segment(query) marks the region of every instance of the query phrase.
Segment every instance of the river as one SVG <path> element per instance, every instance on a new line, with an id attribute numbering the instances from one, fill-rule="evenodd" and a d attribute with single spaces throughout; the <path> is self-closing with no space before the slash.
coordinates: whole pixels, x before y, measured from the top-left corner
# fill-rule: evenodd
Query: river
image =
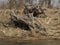
<path id="1" fill-rule="evenodd" d="M 60 45 L 60 40 L 50 41 L 44 40 L 46 41 L 39 41 L 31 42 L 33 41 L 29 42 L 25 42 L 19 43 L 6 41 L 0 41 L 0 45 Z"/>

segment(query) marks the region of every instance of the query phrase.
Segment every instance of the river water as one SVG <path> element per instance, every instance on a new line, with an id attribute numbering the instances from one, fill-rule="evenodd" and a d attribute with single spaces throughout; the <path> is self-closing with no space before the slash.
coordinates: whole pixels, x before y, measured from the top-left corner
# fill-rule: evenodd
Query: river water
<path id="1" fill-rule="evenodd" d="M 50 41 L 44 40 L 46 41 L 39 41 L 31 42 L 33 41 L 29 42 L 26 42 L 18 43 L 6 41 L 0 41 L 0 45 L 60 45 L 60 40 Z"/>

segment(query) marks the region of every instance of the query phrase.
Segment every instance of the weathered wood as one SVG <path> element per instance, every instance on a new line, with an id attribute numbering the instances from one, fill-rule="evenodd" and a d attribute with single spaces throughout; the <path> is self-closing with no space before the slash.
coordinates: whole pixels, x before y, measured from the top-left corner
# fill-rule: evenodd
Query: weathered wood
<path id="1" fill-rule="evenodd" d="M 41 30 L 41 27 L 45 28 L 43 24 L 38 18 L 34 17 L 34 18 L 33 22 L 34 20 L 33 24 L 32 21 L 29 20 L 29 18 L 24 19 L 26 18 L 17 17 L 17 14 L 16 16 L 15 12 L 12 11 L 10 15 L 11 17 L 11 19 L 15 25 L 15 26 L 20 26 L 20 28 L 22 24 L 23 28 L 27 27 L 28 28 L 31 30 L 32 35 L 34 35 L 35 37 L 36 31 L 37 30 Z M 19 25 L 17 25 L 17 24 L 18 24 Z"/>
<path id="2" fill-rule="evenodd" d="M 35 5 L 33 6 L 32 4 L 30 7 L 29 5 L 30 8 L 27 7 L 29 6 L 25 6 L 24 11 L 23 11 L 25 15 L 26 13 L 27 17 L 29 13 L 33 13 L 33 16 L 36 17 L 40 14 L 42 14 L 46 16 L 44 11 L 47 9 L 42 9 L 41 6 L 37 5 L 39 7 L 35 7 Z M 31 6 L 32 6 L 32 7 L 31 8 Z"/>
<path id="3" fill-rule="evenodd" d="M 13 10 L 10 15 L 11 17 L 11 21 L 16 21 L 17 24 L 17 22 L 22 23 L 29 26 L 33 27 L 31 23 L 32 22 L 28 20 L 30 19 L 26 19 L 19 17 L 17 17 L 17 16 L 14 12 Z"/>
<path id="4" fill-rule="evenodd" d="M 27 20 L 25 19 L 20 17 L 16 17 L 18 16 L 12 11 L 11 15 L 9 16 L 11 16 L 11 20 L 14 21 L 18 21 L 27 25 L 33 28 L 37 28 L 35 26 L 36 23 L 38 27 L 39 25 L 39 28 L 42 23 L 36 18 L 34 18 L 34 27 L 31 23 L 31 20 L 30 22 L 28 18 Z"/>

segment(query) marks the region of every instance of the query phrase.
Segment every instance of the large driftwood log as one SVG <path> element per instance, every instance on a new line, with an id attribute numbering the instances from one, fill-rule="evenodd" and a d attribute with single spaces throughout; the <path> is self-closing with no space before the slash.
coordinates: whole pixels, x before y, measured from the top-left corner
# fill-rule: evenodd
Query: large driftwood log
<path id="1" fill-rule="evenodd" d="M 28 27 L 36 28 L 36 24 L 39 28 L 41 25 L 41 24 L 36 17 L 35 19 L 34 17 L 34 27 L 33 26 L 31 23 L 31 20 L 30 22 L 28 18 L 26 19 L 19 17 L 18 18 L 14 11 L 12 11 L 10 15 L 11 17 L 11 22 L 12 20 L 15 24 L 15 22 L 20 24 L 21 23 L 25 25 L 30 26 Z"/>
<path id="2" fill-rule="evenodd" d="M 44 28 L 41 22 L 39 22 L 39 20 L 37 18 L 34 18 L 34 24 L 32 25 L 32 22 L 28 18 L 25 19 L 25 18 L 17 17 L 17 15 L 15 14 L 15 12 L 13 11 L 11 13 L 10 16 L 11 16 L 11 20 L 13 22 L 14 25 L 18 27 L 21 27 L 22 29 L 27 29 L 28 30 L 30 29 L 32 34 L 35 36 L 36 33 L 36 30 L 41 30 L 42 27 Z M 33 26 L 34 25 L 34 26 Z"/>

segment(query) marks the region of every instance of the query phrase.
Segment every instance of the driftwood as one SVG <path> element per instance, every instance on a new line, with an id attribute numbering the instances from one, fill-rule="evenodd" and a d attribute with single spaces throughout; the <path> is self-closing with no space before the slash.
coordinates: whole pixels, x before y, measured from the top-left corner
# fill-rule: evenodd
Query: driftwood
<path id="1" fill-rule="evenodd" d="M 14 12 L 13 10 L 10 15 L 11 17 L 11 21 L 14 25 L 15 26 L 17 27 L 28 28 L 28 30 L 30 25 L 32 27 L 28 20 L 20 17 L 17 17 L 17 16 Z"/>
<path id="2" fill-rule="evenodd" d="M 22 17 L 17 17 L 17 16 L 14 12 L 13 10 L 11 14 L 10 14 L 12 22 L 13 21 L 19 21 L 28 25 L 31 25 L 28 20 L 29 19 L 20 18 Z"/>
<path id="3" fill-rule="evenodd" d="M 25 18 L 17 17 L 17 16 L 14 12 L 13 10 L 10 15 L 11 17 L 11 22 L 12 20 L 15 24 L 15 21 L 17 23 L 21 23 L 30 27 L 34 28 L 36 28 L 35 26 L 37 25 L 39 28 L 41 26 L 41 22 L 37 20 L 39 19 L 35 18 L 34 19 L 34 27 L 33 26 L 31 23 L 31 22 L 28 18 L 24 19 Z"/>
<path id="4" fill-rule="evenodd" d="M 33 16 L 36 17 L 41 14 L 43 14 L 46 18 L 45 12 L 43 12 L 47 10 L 46 9 L 42 9 L 40 6 L 32 8 L 28 8 L 28 6 L 25 6 L 24 10 L 23 11 L 24 14 L 28 15 L 29 13 L 33 13 Z M 30 7 L 30 6 L 29 5 L 29 7 Z"/>
<path id="5" fill-rule="evenodd" d="M 22 28 L 22 29 L 31 30 L 31 32 L 34 36 L 36 34 L 36 30 L 42 30 L 42 26 L 44 28 L 41 22 L 36 18 L 34 18 L 34 23 L 32 25 L 32 23 L 28 18 L 24 19 L 26 18 L 17 17 L 17 16 L 14 12 L 13 10 L 10 15 L 11 17 L 11 21 L 13 22 L 14 26 Z"/>

